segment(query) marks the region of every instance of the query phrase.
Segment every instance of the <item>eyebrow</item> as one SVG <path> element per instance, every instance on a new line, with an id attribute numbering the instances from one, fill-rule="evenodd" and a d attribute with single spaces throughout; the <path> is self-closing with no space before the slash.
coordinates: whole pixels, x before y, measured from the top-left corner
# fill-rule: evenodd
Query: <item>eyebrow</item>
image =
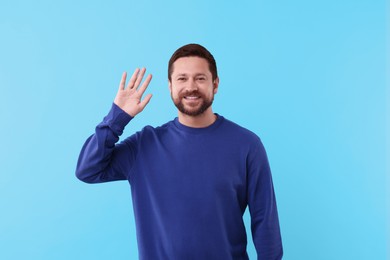
<path id="1" fill-rule="evenodd" d="M 205 76 L 206 78 L 207 75 L 203 73 L 198 73 L 194 75 L 195 77 L 198 76 Z M 181 74 L 177 74 L 176 77 L 183 76 L 188 76 L 188 74 L 184 73 L 179 73 Z"/>

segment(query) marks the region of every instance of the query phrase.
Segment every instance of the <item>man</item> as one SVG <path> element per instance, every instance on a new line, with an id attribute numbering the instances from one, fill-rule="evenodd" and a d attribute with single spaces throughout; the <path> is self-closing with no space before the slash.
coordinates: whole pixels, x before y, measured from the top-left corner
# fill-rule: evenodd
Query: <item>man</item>
<path id="1" fill-rule="evenodd" d="M 178 117 L 159 127 L 147 127 L 115 145 L 127 124 L 146 107 L 151 98 L 150 93 L 142 100 L 142 96 L 151 80 L 150 74 L 141 85 L 146 69 L 136 69 L 125 88 L 126 73 L 123 74 L 115 100 L 109 113 L 97 127 L 95 133 L 88 138 L 82 149 L 77 166 L 76 174 L 79 179 L 88 183 L 98 183 L 119 180 L 128 180 L 130 184 L 135 216 L 139 254 L 140 259 L 154 260 L 165 259 L 180 260 L 249 259 L 246 251 L 247 239 L 242 215 L 248 205 L 250 211 L 252 234 L 259 259 L 281 259 L 283 253 L 275 198 L 270 170 L 265 150 L 260 140 L 256 135 L 219 115 L 214 113 L 211 106 L 219 85 L 216 63 L 210 52 L 199 44 L 189 44 L 178 49 L 171 57 L 168 67 L 168 80 L 171 97 L 178 110 Z"/>

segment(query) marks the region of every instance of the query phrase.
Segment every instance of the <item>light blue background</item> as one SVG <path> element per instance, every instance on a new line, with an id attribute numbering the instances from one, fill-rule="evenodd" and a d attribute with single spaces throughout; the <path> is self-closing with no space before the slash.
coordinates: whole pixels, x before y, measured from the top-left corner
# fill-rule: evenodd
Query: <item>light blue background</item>
<path id="1" fill-rule="evenodd" d="M 123 71 L 131 71 L 138 66 L 145 66 L 155 76 L 147 92 L 154 94 L 150 104 L 126 129 L 124 137 L 148 124 L 157 126 L 177 116 L 167 88 L 167 62 L 174 50 L 184 44 L 195 42 L 205 45 L 214 55 L 217 61 L 221 82 L 214 106 L 215 111 L 257 133 L 265 144 L 273 172 L 286 259 L 385 259 L 389 259 L 389 209 L 389 164 L 389 122 L 389 91 L 386 79 L 386 62 L 390 58 L 386 48 L 386 2 L 382 0 L 214 1 L 118 1 L 103 3 L 91 1 L 1 1 L 0 6 L 0 132 L 0 259 L 137 259 L 135 229 L 129 187 L 126 182 L 92 185 L 81 183 L 74 176 L 77 157 L 83 143 L 109 110 Z M 257 258 L 250 238 L 248 248 L 251 259 Z"/>

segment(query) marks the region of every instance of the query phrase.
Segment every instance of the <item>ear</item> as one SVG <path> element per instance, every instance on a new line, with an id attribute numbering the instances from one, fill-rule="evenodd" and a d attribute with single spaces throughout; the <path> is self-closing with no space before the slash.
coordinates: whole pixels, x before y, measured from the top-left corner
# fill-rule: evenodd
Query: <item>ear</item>
<path id="1" fill-rule="evenodd" d="M 219 77 L 217 77 L 213 82 L 214 91 L 213 89 L 214 93 L 215 94 L 216 94 L 218 90 L 219 82 Z"/>
<path id="2" fill-rule="evenodd" d="M 171 94 L 172 92 L 172 84 L 170 80 L 168 78 L 168 87 Z"/>

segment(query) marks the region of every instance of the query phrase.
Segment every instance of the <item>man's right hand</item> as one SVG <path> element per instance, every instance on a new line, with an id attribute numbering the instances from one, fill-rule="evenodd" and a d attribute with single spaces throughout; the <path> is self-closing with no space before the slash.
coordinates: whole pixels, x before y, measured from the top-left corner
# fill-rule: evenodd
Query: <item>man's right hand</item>
<path id="1" fill-rule="evenodd" d="M 149 84 L 152 78 L 151 74 L 148 75 L 142 85 L 138 88 L 144 76 L 146 69 L 144 68 L 141 69 L 137 68 L 134 72 L 128 83 L 127 87 L 125 87 L 126 78 L 127 74 L 126 72 L 123 73 L 122 78 L 120 82 L 118 91 L 114 101 L 114 103 L 128 114 L 133 117 L 134 117 L 143 110 L 150 100 L 152 96 L 151 94 L 146 95 L 144 99 L 141 101 L 142 96 Z"/>

